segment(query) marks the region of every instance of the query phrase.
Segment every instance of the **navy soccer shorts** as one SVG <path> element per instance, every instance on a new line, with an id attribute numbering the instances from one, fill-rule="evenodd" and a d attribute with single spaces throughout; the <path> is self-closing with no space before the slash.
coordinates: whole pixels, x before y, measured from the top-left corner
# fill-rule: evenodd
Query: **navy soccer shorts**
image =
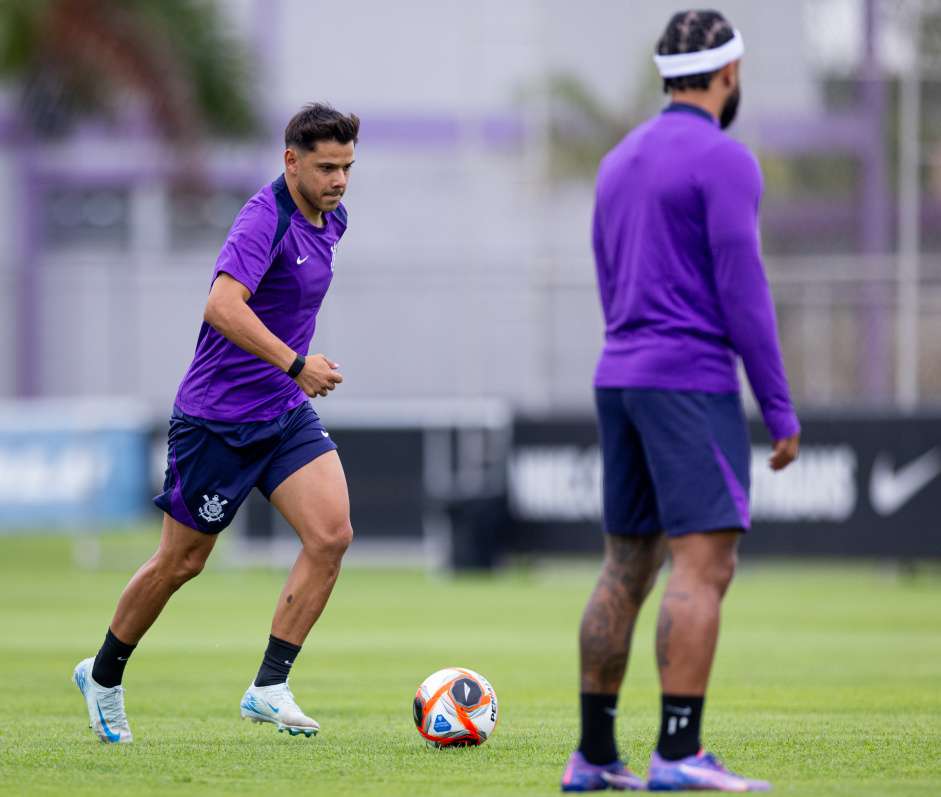
<path id="1" fill-rule="evenodd" d="M 603 465 L 603 522 L 606 533 L 640 535 L 663 531 L 669 536 L 726 529 L 749 529 L 750 523 L 748 500 L 750 481 L 750 442 L 740 395 L 665 390 L 596 388 L 596 400 Z"/>
<path id="2" fill-rule="evenodd" d="M 215 534 L 227 527 L 252 488 L 257 486 L 266 498 L 291 474 L 326 452 L 337 448 L 309 403 L 305 403 L 269 421 L 241 423 L 227 423 L 207 420 L 186 415 L 175 406 L 170 423 L 167 466 L 163 492 L 153 499 L 155 505 L 180 523 L 208 534 Z"/>

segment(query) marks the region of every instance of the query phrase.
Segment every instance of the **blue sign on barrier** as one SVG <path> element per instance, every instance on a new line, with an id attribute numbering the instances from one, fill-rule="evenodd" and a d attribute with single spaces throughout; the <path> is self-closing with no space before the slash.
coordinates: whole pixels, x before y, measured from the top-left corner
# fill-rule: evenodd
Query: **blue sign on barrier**
<path id="1" fill-rule="evenodd" d="M 147 413 L 137 404 L 109 401 L 82 403 L 39 400 L 35 402 L 16 402 L 0 406 L 0 532 L 43 527 L 81 528 L 130 522 L 140 519 L 149 506 L 148 437 L 150 425 Z"/>

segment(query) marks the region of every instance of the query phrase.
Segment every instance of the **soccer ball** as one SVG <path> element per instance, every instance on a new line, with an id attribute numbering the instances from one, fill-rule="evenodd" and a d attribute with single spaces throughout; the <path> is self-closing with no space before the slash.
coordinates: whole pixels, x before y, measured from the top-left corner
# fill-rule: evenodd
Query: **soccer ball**
<path id="1" fill-rule="evenodd" d="M 497 722 L 498 708 L 497 698 L 491 684 L 476 672 L 461 668 L 447 668 L 434 673 L 423 682 L 416 693 L 413 705 L 413 719 L 419 732 L 429 744 L 437 748 L 456 746 L 481 746 L 491 735 Z"/>

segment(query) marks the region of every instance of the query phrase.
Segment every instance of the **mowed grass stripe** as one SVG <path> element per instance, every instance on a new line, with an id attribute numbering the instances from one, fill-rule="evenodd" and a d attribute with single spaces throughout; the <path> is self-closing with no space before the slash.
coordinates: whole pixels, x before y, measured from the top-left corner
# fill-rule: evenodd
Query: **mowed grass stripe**
<path id="1" fill-rule="evenodd" d="M 197 794 L 464 795 L 555 794 L 564 761 L 577 743 L 577 625 L 598 565 L 508 571 L 495 576 L 446 579 L 416 571 L 347 570 L 293 670 L 292 686 L 299 701 L 325 728 L 316 739 L 294 738 L 238 719 L 238 700 L 260 663 L 273 607 L 286 574 L 268 570 L 226 571 L 224 541 L 204 574 L 180 591 L 135 654 L 124 682 L 134 744 L 103 746 L 86 727 L 82 699 L 69 679 L 74 664 L 97 651 L 120 591 L 155 542 L 154 534 L 104 536 L 95 570 L 76 566 L 72 540 L 59 537 L 0 537 L 0 791 L 4 794 Z M 772 781 L 778 794 L 941 794 L 941 570 L 925 564 L 901 571 L 868 563 L 776 563 L 745 561 L 727 598 L 721 641 L 706 709 L 704 742 L 736 770 Z M 436 668 L 470 666 L 492 681 L 500 700 L 500 720 L 492 740 L 477 750 L 437 751 L 427 748 L 410 723 L 410 702 L 419 683 Z M 622 749 L 642 773 L 657 734 L 658 698 L 652 647 L 659 587 L 640 618 L 617 726 Z"/>

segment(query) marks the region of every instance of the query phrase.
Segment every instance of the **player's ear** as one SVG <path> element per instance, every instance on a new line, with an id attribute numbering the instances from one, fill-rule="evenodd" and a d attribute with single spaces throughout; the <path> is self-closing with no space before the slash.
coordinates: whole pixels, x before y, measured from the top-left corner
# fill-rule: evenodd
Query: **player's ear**
<path id="1" fill-rule="evenodd" d="M 726 87 L 731 88 L 737 84 L 739 76 L 739 67 L 740 61 L 735 61 L 723 66 L 720 70 L 720 78 Z"/>
<path id="2" fill-rule="evenodd" d="M 293 175 L 297 174 L 299 158 L 295 150 L 289 147 L 284 154 L 285 169 Z"/>

